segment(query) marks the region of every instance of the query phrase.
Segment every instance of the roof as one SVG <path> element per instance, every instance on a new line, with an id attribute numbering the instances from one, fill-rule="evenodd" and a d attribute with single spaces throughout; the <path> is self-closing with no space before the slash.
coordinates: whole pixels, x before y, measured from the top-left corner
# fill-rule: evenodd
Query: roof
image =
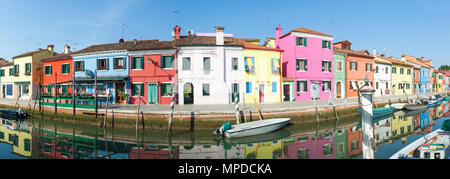
<path id="1" fill-rule="evenodd" d="M 71 54 L 72 53 L 67 53 L 69 54 L 59 54 L 55 56 L 47 58 L 42 59 L 41 61 L 52 61 L 66 59 L 72 59 Z"/>
<path id="2" fill-rule="evenodd" d="M 392 62 L 385 57 L 379 56 L 377 56 L 377 58 L 374 58 L 374 61 L 377 63 L 389 64 L 392 65 Z M 384 59 L 382 60 L 378 60 L 380 59 Z M 379 59 L 377 59 L 378 57 Z"/>
<path id="3" fill-rule="evenodd" d="M 281 38 L 282 38 L 292 33 L 293 32 L 297 32 L 311 34 L 325 36 L 329 37 L 333 37 L 333 36 L 328 34 L 313 30 L 302 27 L 300 28 L 295 29 L 280 37 Z"/>
<path id="4" fill-rule="evenodd" d="M 15 64 L 12 62 L 10 62 L 2 58 L 0 58 L 0 67 L 9 66 Z"/>
<path id="5" fill-rule="evenodd" d="M 391 57 L 389 57 L 385 59 L 388 60 L 392 62 L 392 64 L 401 65 L 411 67 L 412 67 L 414 66 L 405 62 L 403 62 L 399 60 L 395 59 Z"/>
<path id="6" fill-rule="evenodd" d="M 139 45 L 143 43 L 147 43 L 158 42 L 158 40 L 138 40 L 134 41 L 127 41 L 120 43 L 103 44 L 97 45 L 93 45 L 81 50 L 70 53 L 73 54 L 79 54 L 95 52 L 109 51 L 118 50 L 127 50 L 135 46 Z"/>
<path id="7" fill-rule="evenodd" d="M 422 59 L 418 58 L 408 55 L 404 54 L 403 53 L 402 57 L 404 56 L 406 59 L 408 61 L 416 64 L 427 68 L 431 68 L 431 66 L 427 64 L 420 60 Z"/>
<path id="8" fill-rule="evenodd" d="M 148 50 L 165 49 L 172 49 L 176 48 L 175 41 L 171 40 L 173 41 L 149 41 L 141 43 L 138 44 L 129 48 L 128 50 L 134 50 L 132 51 L 141 50 Z"/>
<path id="9" fill-rule="evenodd" d="M 262 50 L 266 50 L 277 51 L 282 52 L 283 50 L 275 48 L 259 45 L 254 44 L 249 42 L 248 39 L 245 39 L 235 38 L 235 40 L 239 41 L 243 46 L 246 49 L 251 49 Z"/>
<path id="10" fill-rule="evenodd" d="M 192 37 L 186 37 L 174 40 L 177 47 L 188 46 L 216 46 L 216 37 L 204 36 L 196 36 Z M 225 37 L 224 40 L 224 46 L 238 46 L 242 47 L 242 45 L 239 41 L 234 38 L 230 37 Z"/>
<path id="11" fill-rule="evenodd" d="M 333 48 L 334 52 L 343 53 L 349 55 L 357 56 L 360 57 L 364 57 L 373 59 L 375 57 L 365 54 L 364 52 L 351 50 L 345 49 L 334 47 Z"/>
<path id="12" fill-rule="evenodd" d="M 42 52 L 47 51 L 47 49 L 41 49 L 37 50 L 29 52 L 19 55 L 18 55 L 12 58 L 16 58 L 29 56 L 34 55 L 34 54 Z M 56 55 L 57 54 L 55 51 L 53 55 Z"/>

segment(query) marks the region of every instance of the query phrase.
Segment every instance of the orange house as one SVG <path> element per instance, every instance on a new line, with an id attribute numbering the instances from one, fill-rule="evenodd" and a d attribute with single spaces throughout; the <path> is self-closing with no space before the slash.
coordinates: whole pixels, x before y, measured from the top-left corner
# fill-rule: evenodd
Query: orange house
<path id="1" fill-rule="evenodd" d="M 343 42 L 338 42 L 334 44 L 334 50 L 337 52 L 346 54 L 345 62 L 346 60 L 346 91 L 347 97 L 358 97 L 358 89 L 364 85 L 366 75 L 370 83 L 371 87 L 373 88 L 374 80 L 374 57 L 370 55 L 370 53 L 366 50 L 359 51 L 355 51 L 351 49 L 351 43 L 348 41 L 341 41 Z"/>
<path id="2" fill-rule="evenodd" d="M 73 60 L 70 54 L 69 48 L 71 47 L 66 46 L 64 53 L 56 55 L 54 57 L 43 59 L 43 81 L 42 85 L 55 85 L 55 74 L 56 76 L 56 83 L 59 85 L 68 85 L 72 84 L 73 70 Z M 66 88 L 64 87 L 59 89 L 58 94 L 71 94 L 72 92 L 71 87 Z M 50 88 L 42 89 L 44 93 L 52 93 L 55 91 L 51 91 Z"/>

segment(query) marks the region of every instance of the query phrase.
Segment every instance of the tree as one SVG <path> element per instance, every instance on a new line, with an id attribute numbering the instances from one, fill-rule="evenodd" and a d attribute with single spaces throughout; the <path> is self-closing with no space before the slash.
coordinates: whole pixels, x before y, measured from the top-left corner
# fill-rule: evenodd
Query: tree
<path id="1" fill-rule="evenodd" d="M 441 65 L 439 68 L 439 70 L 449 71 L 450 69 L 450 65 Z"/>

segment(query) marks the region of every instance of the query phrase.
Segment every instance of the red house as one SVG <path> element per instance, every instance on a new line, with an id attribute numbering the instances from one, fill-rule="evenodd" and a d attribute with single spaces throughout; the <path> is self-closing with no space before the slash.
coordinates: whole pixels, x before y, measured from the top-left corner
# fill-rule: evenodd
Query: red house
<path id="1" fill-rule="evenodd" d="M 70 46 L 66 45 L 63 53 L 54 56 L 49 58 L 43 59 L 43 80 L 42 85 L 54 85 L 55 83 L 55 73 L 56 75 L 56 82 L 60 85 L 68 85 L 73 84 L 71 80 L 73 75 L 73 60 L 71 56 L 70 55 Z M 61 88 L 61 90 L 57 93 L 64 94 L 71 94 L 71 88 Z M 47 91 L 44 92 L 51 93 L 46 89 L 42 89 Z"/>
<path id="2" fill-rule="evenodd" d="M 140 104 L 171 104 L 173 88 L 176 82 L 176 76 L 177 72 L 176 67 L 176 62 L 175 62 L 177 51 L 175 47 L 175 41 L 149 41 L 138 44 L 130 49 L 129 50 L 129 67 L 130 89 L 129 93 L 130 95 L 129 104 L 138 104 L 138 96 L 141 96 L 140 100 Z"/>

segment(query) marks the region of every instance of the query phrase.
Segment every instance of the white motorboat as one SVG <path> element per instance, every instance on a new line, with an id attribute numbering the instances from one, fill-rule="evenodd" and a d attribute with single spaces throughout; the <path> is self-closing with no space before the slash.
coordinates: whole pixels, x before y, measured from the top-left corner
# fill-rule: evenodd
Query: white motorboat
<path id="1" fill-rule="evenodd" d="M 230 138 L 235 138 L 251 136 L 272 132 L 280 129 L 287 125 L 291 119 L 292 118 L 278 118 L 276 119 L 270 119 L 251 122 L 241 124 L 237 125 L 233 125 L 231 129 L 224 132 L 225 137 Z"/>
<path id="2" fill-rule="evenodd" d="M 405 105 L 408 103 L 394 103 L 396 104 L 391 104 L 391 107 L 393 107 L 397 110 L 401 110 L 405 108 Z"/>

